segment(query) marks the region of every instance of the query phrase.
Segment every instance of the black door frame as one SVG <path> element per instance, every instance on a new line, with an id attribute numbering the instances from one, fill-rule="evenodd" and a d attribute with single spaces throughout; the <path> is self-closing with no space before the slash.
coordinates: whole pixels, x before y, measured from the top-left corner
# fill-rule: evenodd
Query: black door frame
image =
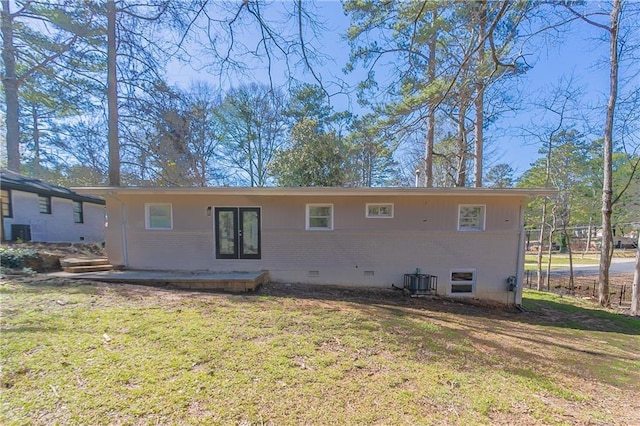
<path id="1" fill-rule="evenodd" d="M 261 259 L 261 207 L 216 207 L 214 212 L 215 234 L 215 249 L 216 259 Z M 243 227 L 242 214 L 245 212 L 256 212 L 258 224 L 258 249 L 256 254 L 248 254 L 244 253 L 244 247 L 242 238 L 244 231 Z M 220 253 L 219 234 L 219 212 L 232 212 L 233 216 L 233 224 L 234 252 L 230 254 L 224 254 Z"/>

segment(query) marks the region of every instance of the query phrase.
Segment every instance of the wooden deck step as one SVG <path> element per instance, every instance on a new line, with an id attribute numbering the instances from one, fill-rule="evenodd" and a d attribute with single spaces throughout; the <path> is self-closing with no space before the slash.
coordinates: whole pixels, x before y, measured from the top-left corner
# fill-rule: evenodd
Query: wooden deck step
<path id="1" fill-rule="evenodd" d="M 60 259 L 60 263 L 62 267 L 90 266 L 109 265 L 108 259 L 104 257 L 68 257 Z"/>
<path id="2" fill-rule="evenodd" d="M 91 265 L 69 266 L 63 266 L 63 272 L 75 273 L 98 272 L 105 271 L 109 271 L 113 269 L 113 266 L 109 264 L 104 264 L 100 265 Z"/>
<path id="3" fill-rule="evenodd" d="M 63 271 L 73 273 L 96 272 L 105 271 L 109 271 L 113 269 L 112 265 L 110 265 L 108 259 L 103 257 L 72 257 L 60 259 L 60 263 L 62 267 Z"/>

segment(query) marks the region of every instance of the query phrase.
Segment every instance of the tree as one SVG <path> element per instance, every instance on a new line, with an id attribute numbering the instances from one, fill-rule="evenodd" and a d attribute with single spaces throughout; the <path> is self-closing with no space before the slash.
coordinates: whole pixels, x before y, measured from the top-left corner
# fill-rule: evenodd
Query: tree
<path id="1" fill-rule="evenodd" d="M 640 13 L 640 8 L 634 7 L 632 2 L 626 2 L 622 0 L 613 0 L 609 12 L 605 12 L 600 9 L 592 10 L 588 5 L 584 8 L 584 12 L 580 12 L 572 3 L 563 3 L 564 7 L 577 19 L 602 30 L 606 34 L 609 47 L 609 57 L 607 62 L 609 69 L 609 91 L 604 122 L 602 159 L 603 157 L 602 201 L 602 235 L 598 284 L 599 302 L 602 306 L 608 306 L 610 302 L 609 281 L 609 271 L 613 249 L 612 238 L 612 214 L 614 201 L 613 196 L 614 189 L 613 176 L 614 129 L 616 121 L 616 109 L 619 95 L 621 54 L 625 53 L 630 54 L 633 50 L 627 44 L 627 37 L 633 36 L 633 31 L 621 31 L 629 29 L 621 25 L 624 19 L 633 26 L 637 26 L 637 17 Z M 599 21 L 602 17 L 606 17 L 606 21 Z"/>
<path id="2" fill-rule="evenodd" d="M 574 87 L 574 78 L 563 78 L 553 87 L 550 94 L 544 95 L 541 100 L 534 103 L 534 108 L 541 110 L 536 116 L 536 121 L 531 123 L 529 128 L 525 129 L 526 136 L 531 138 L 540 146 L 539 153 L 544 155 L 544 159 L 532 164 L 532 170 L 524 175 L 519 184 L 523 186 L 529 186 L 549 188 L 552 184 L 554 164 L 563 164 L 555 158 L 556 148 L 567 140 L 568 131 L 575 125 L 574 120 L 577 108 L 580 104 L 580 91 Z M 538 201 L 534 201 L 534 206 L 540 203 L 539 228 L 538 240 L 540 245 L 537 255 L 537 289 L 541 290 L 543 286 L 542 262 L 543 258 L 542 250 L 546 238 L 549 249 L 547 263 L 547 287 L 549 283 L 552 237 L 555 231 L 556 217 L 552 213 L 557 212 L 556 203 L 547 196 Z M 569 135 L 569 139 L 573 141 L 576 131 Z"/>
<path id="3" fill-rule="evenodd" d="M 514 181 L 514 171 L 512 167 L 508 164 L 504 163 L 500 163 L 492 167 L 487 173 L 485 178 L 486 186 L 493 188 L 506 188 L 513 187 Z"/>
<path id="4" fill-rule="evenodd" d="M 305 83 L 292 87 L 284 114 L 289 119 L 291 126 L 296 124 L 305 120 L 314 120 L 320 129 L 328 130 L 334 123 L 337 120 L 338 116 L 328 102 L 325 94 L 319 85 Z"/>
<path id="5" fill-rule="evenodd" d="M 229 166 L 237 170 L 239 181 L 250 186 L 266 186 L 269 182 L 270 165 L 275 155 L 284 142 L 284 132 L 285 128 L 284 113 L 285 100 L 282 93 L 278 91 L 272 91 L 268 86 L 255 84 L 251 84 L 230 90 L 226 95 L 217 113 L 217 118 L 220 122 L 224 136 L 221 146 L 226 160 Z"/>
<path id="6" fill-rule="evenodd" d="M 130 144 L 131 151 L 127 155 L 130 168 L 136 171 L 132 179 L 136 184 L 167 186 L 203 186 L 224 183 L 224 176 L 221 172 L 220 155 L 222 135 L 222 129 L 217 117 L 221 102 L 220 96 L 214 88 L 204 83 L 193 84 L 187 91 L 172 87 L 158 80 L 153 91 L 154 95 L 139 96 L 136 102 L 140 113 L 144 118 L 137 127 L 138 142 L 135 146 Z"/>
<path id="7" fill-rule="evenodd" d="M 631 306 L 630 311 L 631 315 L 635 316 L 639 315 L 640 311 L 640 229 L 638 229 L 637 232 L 638 237 L 636 258 L 632 290 Z"/>
<path id="8" fill-rule="evenodd" d="M 2 0 L 1 21 L 1 29 L 3 41 L 2 56 L 4 68 L 2 75 L 7 114 L 6 136 L 8 169 L 20 172 L 20 89 L 37 78 L 40 84 L 48 80 L 52 85 L 70 83 L 64 80 L 71 76 L 77 80 L 77 73 L 82 73 L 82 70 L 95 65 L 95 56 L 92 52 L 101 34 L 101 28 L 96 25 L 95 17 L 90 8 L 81 8 L 65 3 L 26 2 L 14 12 L 10 11 L 12 3 L 8 0 Z"/>
<path id="9" fill-rule="evenodd" d="M 147 169 L 146 174 L 157 186 L 191 186 L 196 184 L 191 166 L 190 123 L 185 100 L 182 94 L 169 87 L 163 82 L 158 82 L 154 97 L 147 100 L 147 109 L 144 110 L 152 124 L 147 130 L 145 137 L 145 143 L 139 148 L 145 152 L 145 163 L 140 165 Z"/>
<path id="10" fill-rule="evenodd" d="M 316 50 L 314 42 L 321 38 L 324 24 L 317 19 L 315 11 L 316 3 L 299 0 L 284 2 L 266 3 L 260 0 L 250 0 L 230 2 L 212 1 L 208 0 L 200 1 L 195 0 L 186 5 L 180 4 L 183 15 L 188 16 L 187 24 L 178 45 L 181 58 L 189 59 L 197 55 L 208 58 L 202 65 L 219 79 L 220 86 L 235 85 L 239 76 L 252 77 L 252 81 L 259 80 L 253 73 L 258 70 L 261 77 L 265 75 L 269 78 L 268 86 L 274 90 L 277 85 L 276 79 L 282 76 L 289 88 L 297 82 L 295 70 L 302 70 L 329 96 L 325 82 L 313 65 L 322 64 L 328 56 Z M 191 46 L 200 46 L 197 50 L 183 48 L 187 42 L 191 42 Z"/>
<path id="11" fill-rule="evenodd" d="M 619 20 L 622 12 L 620 0 L 614 0 L 610 15 L 610 27 L 603 27 L 609 32 L 610 38 L 610 90 L 605 123 L 603 151 L 602 223 L 602 234 L 598 285 L 599 289 L 599 303 L 603 306 L 608 306 L 610 302 L 609 281 L 609 270 L 611 262 L 612 248 L 612 227 L 611 223 L 613 184 L 612 178 L 613 130 L 618 88 L 618 69 L 619 65 L 618 50 Z"/>
<path id="12" fill-rule="evenodd" d="M 290 147 L 277 153 L 272 168 L 274 176 L 278 185 L 291 187 L 300 186 L 344 186 L 351 181 L 351 166 L 349 162 L 349 147 L 333 131 L 327 132 L 318 129 L 318 124 L 315 120 L 304 119 L 293 126 Z"/>
<path id="13" fill-rule="evenodd" d="M 58 136 L 67 127 L 84 115 L 95 114 L 101 105 L 92 102 L 96 99 L 93 95 L 99 92 L 99 88 L 97 84 L 81 76 L 70 74 L 65 76 L 60 76 L 55 79 L 38 73 L 28 81 L 23 84 L 20 91 L 21 95 L 20 112 L 21 144 L 27 148 L 24 154 L 24 161 L 30 163 L 28 168 L 23 168 L 33 176 L 38 177 L 44 162 L 54 167 L 59 163 L 64 163 L 67 154 L 74 151 L 84 138 L 78 138 L 75 143 L 68 143 Z M 57 72 L 62 73 L 62 69 Z"/>
<path id="14" fill-rule="evenodd" d="M 85 116 L 81 118 L 57 127 L 53 133 L 52 145 L 64 149 L 66 160 L 62 165 L 59 164 L 57 168 L 61 169 L 61 174 L 67 177 L 67 184 L 77 185 L 98 186 L 108 184 L 108 169 L 109 165 L 107 152 L 105 148 L 105 136 L 107 129 L 106 117 L 100 113 L 93 116 Z M 68 141 L 80 141 L 73 145 Z"/>
<path id="15" fill-rule="evenodd" d="M 447 187 L 466 186 L 466 170 L 468 166 L 468 159 L 466 147 L 462 150 L 460 144 L 467 141 L 465 137 L 461 139 L 459 134 L 449 133 L 438 141 L 434 147 L 433 162 L 433 180 L 434 186 L 443 187 Z"/>
<path id="16" fill-rule="evenodd" d="M 388 126 L 404 136 L 427 129 L 425 147 L 425 184 L 431 187 L 433 174 L 431 168 L 435 159 L 436 112 L 444 109 L 444 118 L 456 128 L 458 167 L 454 183 L 459 186 L 466 185 L 467 157 L 475 157 L 477 186 L 481 184 L 484 135 L 484 90 L 505 76 L 524 71 L 517 50 L 517 29 L 530 10 L 531 3 L 519 4 L 507 1 L 489 2 L 380 2 L 352 0 L 344 3 L 345 11 L 350 15 L 352 23 L 347 36 L 351 43 L 351 60 L 346 70 L 353 70 L 357 62 L 362 62 L 367 71 L 367 79 L 360 84 L 361 100 L 376 107 L 377 112 L 386 116 Z M 475 109 L 475 154 L 469 155 L 469 130 L 466 123 Z M 386 82 L 381 88 L 375 77 L 377 70 L 381 70 Z M 441 132 L 451 137 L 441 120 Z M 374 104 L 370 99 L 380 100 Z"/>
<path id="17" fill-rule="evenodd" d="M 383 155 L 390 159 L 391 152 L 384 149 L 385 142 L 373 138 L 372 129 L 376 126 L 372 115 L 359 120 L 346 111 L 336 111 L 324 95 L 321 86 L 310 84 L 303 84 L 293 87 L 285 113 L 290 127 L 290 138 L 285 149 L 278 154 L 274 163 L 273 172 L 278 185 L 291 186 L 349 186 L 373 183 L 384 162 Z"/>
<path id="18" fill-rule="evenodd" d="M 2 0 L 1 23 L 1 27 L 3 39 L 3 49 L 2 54 L 4 65 L 4 70 L 2 78 L 5 94 L 7 115 L 6 116 L 7 125 L 6 130 L 7 155 L 8 169 L 16 172 L 20 172 L 19 135 L 19 105 L 18 94 L 19 82 L 16 69 L 16 54 L 14 44 L 14 17 L 10 11 L 10 4 L 9 0 Z"/>
<path id="19" fill-rule="evenodd" d="M 346 138 L 346 142 L 349 146 L 354 170 L 354 178 L 353 185 L 366 187 L 377 186 L 384 186 L 397 181 L 398 175 L 396 162 L 393 157 L 394 149 L 392 136 L 381 137 L 377 130 L 375 117 L 371 114 L 360 118 L 356 117 L 353 122 L 351 131 Z"/>
<path id="20" fill-rule="evenodd" d="M 121 183 L 121 162 L 128 149 L 121 140 L 124 136 L 125 143 L 136 144 L 135 138 L 128 137 L 136 134 L 137 118 L 135 110 L 136 98 L 146 91 L 152 89 L 157 81 L 161 80 L 161 63 L 168 60 L 169 47 L 166 40 L 162 35 L 182 30 L 190 15 L 183 12 L 191 10 L 191 4 L 181 4 L 164 0 L 159 0 L 143 3 L 132 2 L 125 0 L 106 0 L 106 4 L 98 6 L 98 10 L 106 20 L 107 47 L 105 54 L 107 62 L 107 103 L 108 125 L 109 185 L 118 187 Z M 122 129 L 128 126 L 133 129 Z"/>
<path id="21" fill-rule="evenodd" d="M 120 151 L 119 126 L 117 64 L 117 10 L 115 0 L 107 0 L 106 5 L 107 29 L 107 100 L 108 132 L 109 186 L 120 186 Z"/>
<path id="22" fill-rule="evenodd" d="M 568 232 L 572 215 L 577 215 L 579 210 L 578 204 L 585 194 L 585 188 L 590 187 L 589 174 L 583 172 L 590 161 L 588 145 L 582 140 L 582 136 L 573 129 L 559 129 L 552 132 L 547 145 L 539 151 L 546 157 L 535 162 L 530 170 L 525 173 L 520 181 L 520 186 L 529 187 L 552 187 L 558 190 L 558 196 L 553 199 L 544 198 L 541 202 L 536 200 L 535 205 L 541 204 L 539 219 L 540 228 L 537 264 L 537 289 L 541 290 L 543 286 L 542 263 L 542 254 L 546 239 L 548 249 L 546 283 L 548 288 L 551 262 L 551 252 L 553 237 L 558 227 L 562 230 L 563 249 L 568 251 L 570 256 L 570 282 L 573 281 L 571 238 Z"/>

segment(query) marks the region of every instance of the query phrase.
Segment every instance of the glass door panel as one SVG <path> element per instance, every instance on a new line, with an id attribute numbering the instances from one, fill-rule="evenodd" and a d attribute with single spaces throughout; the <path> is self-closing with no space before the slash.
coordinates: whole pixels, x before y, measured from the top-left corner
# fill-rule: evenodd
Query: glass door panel
<path id="1" fill-rule="evenodd" d="M 252 259 L 256 259 L 260 258 L 260 210 L 257 208 L 239 208 L 241 218 L 240 225 L 241 247 L 240 258 Z"/>
<path id="2" fill-rule="evenodd" d="M 238 246 L 237 242 L 238 236 L 238 213 L 236 208 L 215 208 L 215 215 L 216 239 L 216 257 L 223 259 L 234 259 L 238 257 Z"/>

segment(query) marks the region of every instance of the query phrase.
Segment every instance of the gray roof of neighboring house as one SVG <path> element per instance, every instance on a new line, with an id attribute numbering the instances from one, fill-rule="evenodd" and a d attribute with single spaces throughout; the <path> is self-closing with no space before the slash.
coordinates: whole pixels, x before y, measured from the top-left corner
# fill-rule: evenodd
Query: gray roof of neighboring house
<path id="1" fill-rule="evenodd" d="M 56 185 L 34 178 L 26 176 L 4 169 L 0 169 L 0 188 L 15 190 L 33 193 L 41 195 L 69 199 L 75 201 L 105 205 L 104 199 L 85 195 L 81 195 L 66 188 Z"/>

